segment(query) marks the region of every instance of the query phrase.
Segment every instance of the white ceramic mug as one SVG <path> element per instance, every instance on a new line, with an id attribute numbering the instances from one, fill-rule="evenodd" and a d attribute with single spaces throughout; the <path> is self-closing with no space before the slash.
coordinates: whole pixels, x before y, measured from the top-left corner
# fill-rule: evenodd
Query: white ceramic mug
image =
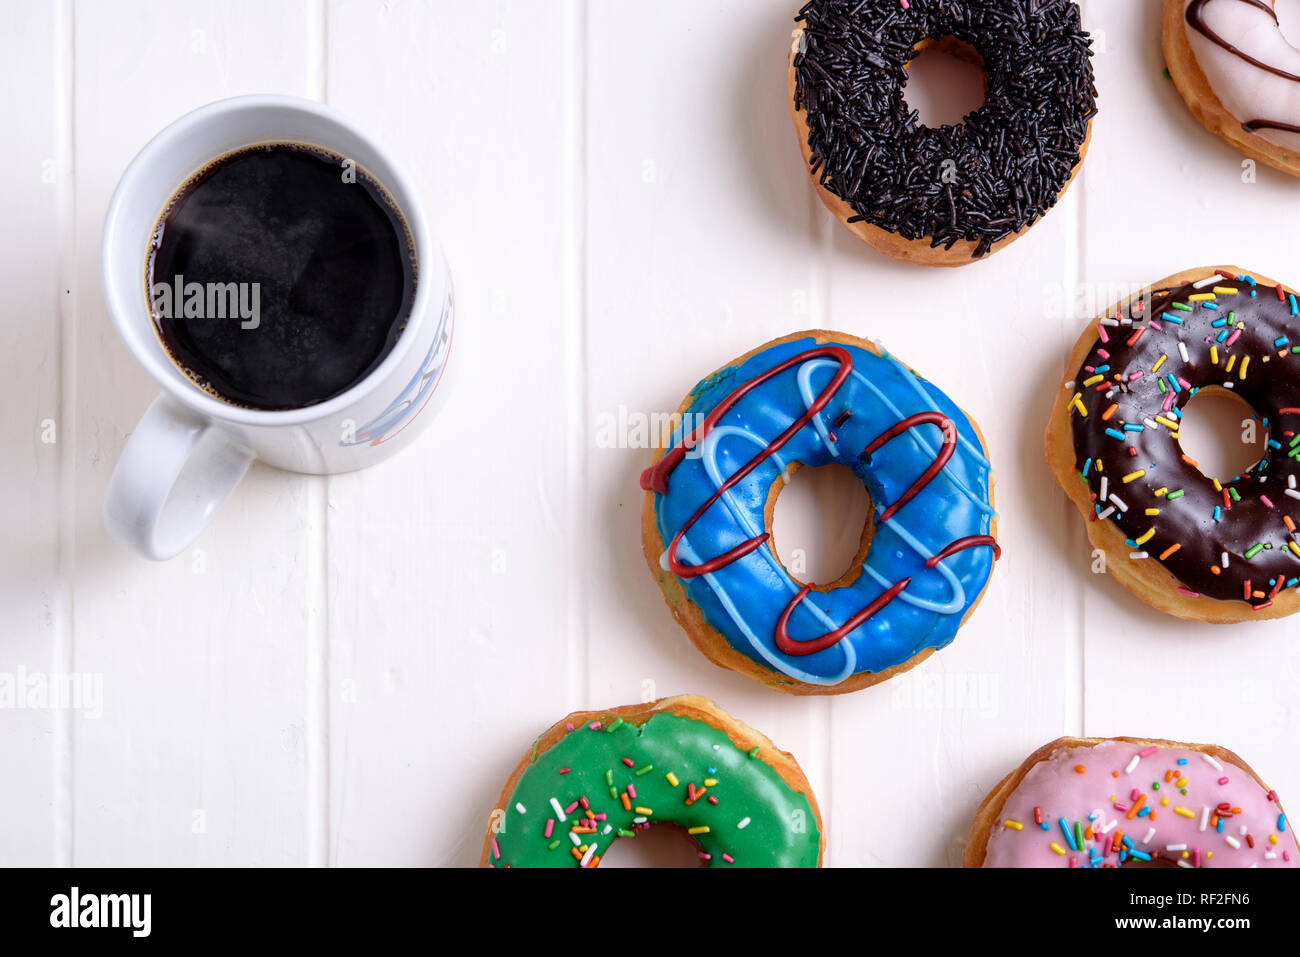
<path id="1" fill-rule="evenodd" d="M 128 166 L 110 202 L 103 233 L 102 269 L 109 312 L 128 349 L 163 389 L 130 436 L 109 483 L 104 511 L 107 529 L 120 543 L 153 560 L 171 558 L 195 539 L 236 486 L 255 458 L 285 470 L 316 474 L 340 473 L 376 464 L 409 443 L 428 422 L 447 390 L 439 388 L 451 346 L 453 317 L 451 281 L 441 250 L 430 233 L 420 204 L 406 178 L 378 146 L 351 123 L 316 102 L 283 96 L 257 95 L 221 100 L 185 115 L 153 138 Z M 227 403 L 202 390 L 173 362 L 159 338 L 146 292 L 146 267 L 151 235 L 168 200 L 194 173 L 213 160 L 242 146 L 288 142 L 309 143 L 356 162 L 388 191 L 411 228 L 418 264 L 413 308 L 393 349 L 370 374 L 341 394 L 322 403 L 289 411 L 256 411 Z"/>

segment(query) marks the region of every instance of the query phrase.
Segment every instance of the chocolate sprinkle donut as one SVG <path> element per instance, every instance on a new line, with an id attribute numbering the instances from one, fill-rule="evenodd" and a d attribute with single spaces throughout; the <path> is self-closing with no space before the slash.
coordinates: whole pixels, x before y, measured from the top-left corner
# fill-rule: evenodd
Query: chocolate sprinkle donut
<path id="1" fill-rule="evenodd" d="M 1300 546 L 1292 513 L 1300 496 L 1300 380 L 1295 373 L 1300 341 L 1293 345 L 1300 309 L 1295 293 L 1281 286 L 1266 285 L 1251 275 L 1219 272 L 1175 288 L 1153 290 L 1097 324 L 1098 337 L 1077 372 L 1068 412 L 1078 473 L 1092 496 L 1095 520 L 1113 522 L 1123 531 L 1133 559 L 1159 561 L 1187 594 L 1248 603 L 1256 612 L 1270 607 L 1280 591 L 1300 586 Z M 1265 456 L 1241 474 L 1221 480 L 1204 475 L 1180 447 L 1179 430 L 1186 403 L 1202 389 L 1230 391 L 1249 405 L 1268 439 Z"/>
<path id="2" fill-rule="evenodd" d="M 857 213 L 848 222 L 865 222 L 909 240 L 929 238 L 931 248 L 973 242 L 973 258 L 983 258 L 995 243 L 1028 227 L 1054 205 L 1078 164 L 1096 108 L 1089 36 L 1081 29 L 1079 9 L 1071 0 L 863 0 L 811 0 L 795 18 L 804 28 L 795 60 L 795 109 L 804 111 L 809 131 L 810 173 Z M 968 45 L 980 55 L 987 77 L 986 103 L 958 125 L 926 127 L 904 101 L 907 67 L 923 41 L 950 37 Z"/>

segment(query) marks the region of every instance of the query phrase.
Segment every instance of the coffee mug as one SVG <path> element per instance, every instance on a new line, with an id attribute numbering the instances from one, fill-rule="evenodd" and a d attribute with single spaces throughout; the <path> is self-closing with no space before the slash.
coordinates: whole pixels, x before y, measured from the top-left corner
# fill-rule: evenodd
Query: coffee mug
<path id="1" fill-rule="evenodd" d="M 110 480 L 103 514 L 109 533 L 120 543 L 153 561 L 174 557 L 198 536 L 256 459 L 283 470 L 313 474 L 336 474 L 376 464 L 403 448 L 427 425 L 448 390 L 440 387 L 450 351 L 453 325 L 452 285 L 446 264 L 409 181 L 374 141 L 333 111 L 309 100 L 275 95 L 254 95 L 221 100 L 187 114 L 156 135 L 127 167 L 110 202 L 103 232 L 102 269 L 108 308 L 118 332 L 138 362 L 161 385 L 161 391 L 130 436 Z M 357 163 L 386 190 L 406 220 L 413 239 L 418 275 L 411 311 L 391 351 L 371 372 L 340 394 L 317 404 L 286 411 L 261 411 L 230 404 L 206 392 L 175 364 L 159 336 L 144 281 L 152 233 L 169 199 L 196 172 L 215 159 L 240 148 L 263 143 L 299 143 L 322 148 Z"/>

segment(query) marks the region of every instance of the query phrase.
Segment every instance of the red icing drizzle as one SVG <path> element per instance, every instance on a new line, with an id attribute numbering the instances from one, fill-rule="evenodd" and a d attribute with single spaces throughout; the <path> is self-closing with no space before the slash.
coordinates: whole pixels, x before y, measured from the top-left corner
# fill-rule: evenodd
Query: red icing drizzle
<path id="1" fill-rule="evenodd" d="M 769 539 L 769 532 L 752 538 L 721 555 L 695 566 L 683 566 L 676 558 L 677 547 L 690 528 L 731 488 L 740 482 L 760 464 L 783 447 L 828 404 L 833 396 L 852 373 L 852 358 L 846 350 L 835 345 L 807 351 L 793 357 L 744 384 L 728 395 L 682 443 L 669 451 L 656 465 L 642 473 L 640 485 L 643 489 L 666 493 L 668 476 L 684 458 L 688 449 L 702 441 L 725 413 L 753 389 L 784 371 L 814 358 L 828 357 L 839 361 L 840 369 L 803 415 L 718 488 L 712 496 L 697 510 L 673 539 L 668 550 L 668 565 L 676 576 L 690 578 L 713 572 L 753 552 Z"/>
<path id="2" fill-rule="evenodd" d="M 812 404 L 805 414 L 754 458 L 723 487 L 725 491 L 755 467 L 786 444 L 824 407 L 852 373 L 852 358 L 845 349 L 835 346 L 828 346 L 800 353 L 739 387 L 722 400 L 719 404 L 680 446 L 673 447 L 657 464 L 641 473 L 641 488 L 664 494 L 667 490 L 667 478 L 684 458 L 688 450 L 704 439 L 724 414 L 752 390 L 784 371 L 814 358 L 833 358 L 840 362 L 840 368 L 827 387 Z M 721 489 L 700 512 L 702 512 L 722 495 Z"/>
<path id="3" fill-rule="evenodd" d="M 757 550 L 771 537 L 766 531 L 699 565 L 683 566 L 676 557 L 677 547 L 693 525 L 726 493 L 772 455 L 780 450 L 829 403 L 852 372 L 852 356 L 839 346 L 824 346 L 800 353 L 747 382 L 728 395 L 682 443 L 669 450 L 658 463 L 641 473 L 641 489 L 666 494 L 669 474 L 684 460 L 687 451 L 703 440 L 725 414 L 752 390 L 779 374 L 814 358 L 833 358 L 841 364 L 837 373 L 804 413 L 779 436 L 729 478 L 697 510 L 673 538 L 666 553 L 670 570 L 680 578 L 692 578 L 714 572 Z M 831 647 L 886 606 L 910 585 L 910 576 L 894 584 L 838 628 L 808 641 L 794 641 L 786 628 L 795 608 L 812 591 L 813 585 L 804 585 L 782 612 L 775 630 L 775 643 L 781 652 L 794 656 L 806 656 Z M 939 411 L 928 411 L 909 416 L 883 432 L 867 446 L 862 455 L 869 455 L 917 425 L 934 424 L 942 430 L 943 442 L 934 462 L 900 497 L 880 514 L 879 522 L 887 521 L 940 473 L 955 452 L 957 435 L 954 423 Z M 990 544 L 997 559 L 1001 551 L 993 537 L 980 535 L 956 540 L 925 563 L 930 569 L 942 559 L 972 546 Z M 848 416 L 842 415 L 837 424 Z"/>
<path id="4" fill-rule="evenodd" d="M 790 638 L 787 629 L 788 621 L 795 608 L 812 589 L 812 585 L 804 585 L 797 595 L 788 603 L 778 621 L 775 632 L 775 643 L 782 652 L 794 656 L 806 656 L 826 649 L 834 645 L 888 604 L 910 584 L 910 576 L 896 583 L 842 625 L 818 638 L 805 641 L 796 641 Z"/>
<path id="5" fill-rule="evenodd" d="M 994 537 L 986 535 L 979 535 L 958 539 L 930 558 L 925 563 L 927 568 L 933 568 L 943 559 L 971 547 L 982 545 L 988 545 L 992 547 L 995 559 L 1000 559 L 1001 549 Z"/>
<path id="6" fill-rule="evenodd" d="M 929 423 L 939 426 L 943 434 L 943 444 L 935 460 L 915 483 L 881 514 L 879 521 L 887 521 L 905 504 L 918 494 L 943 468 L 952 457 L 956 444 L 956 429 L 952 422 L 940 412 L 934 411 L 915 414 L 901 421 L 876 438 L 864 451 L 862 455 L 869 455 L 879 450 L 883 445 L 917 425 Z"/>

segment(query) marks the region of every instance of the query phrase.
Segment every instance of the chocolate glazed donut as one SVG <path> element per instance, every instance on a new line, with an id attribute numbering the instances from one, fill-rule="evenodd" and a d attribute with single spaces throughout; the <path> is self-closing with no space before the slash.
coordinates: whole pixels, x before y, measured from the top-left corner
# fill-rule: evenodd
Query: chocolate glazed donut
<path id="1" fill-rule="evenodd" d="M 986 256 L 1017 238 L 1052 207 L 1072 179 L 1085 154 L 1096 103 L 1088 35 L 1081 29 L 1079 9 L 1073 0 L 853 0 L 811 0 L 799 12 L 789 60 L 792 106 L 807 165 L 825 205 L 861 239 L 897 259 L 934 265 L 961 265 Z M 933 44 L 980 62 L 987 75 L 986 103 L 958 124 L 932 128 L 922 125 L 903 97 L 909 63 L 922 49 Z"/>
<path id="2" fill-rule="evenodd" d="M 1300 350 L 1300 306 L 1295 293 L 1270 279 L 1232 267 L 1209 267 L 1178 274 L 1109 314 L 1084 333 L 1071 358 L 1072 379 L 1058 397 L 1048 432 L 1048 457 L 1061 484 L 1090 519 L 1089 536 L 1110 555 L 1109 569 L 1129 588 L 1159 608 L 1185 618 L 1219 623 L 1283 616 L 1300 609 L 1300 551 L 1293 514 L 1300 512 L 1300 377 L 1296 373 Z M 1185 404 L 1201 390 L 1228 391 L 1246 401 L 1267 433 L 1266 456 L 1242 474 L 1228 478 L 1205 476 L 1179 445 L 1179 429 Z"/>

